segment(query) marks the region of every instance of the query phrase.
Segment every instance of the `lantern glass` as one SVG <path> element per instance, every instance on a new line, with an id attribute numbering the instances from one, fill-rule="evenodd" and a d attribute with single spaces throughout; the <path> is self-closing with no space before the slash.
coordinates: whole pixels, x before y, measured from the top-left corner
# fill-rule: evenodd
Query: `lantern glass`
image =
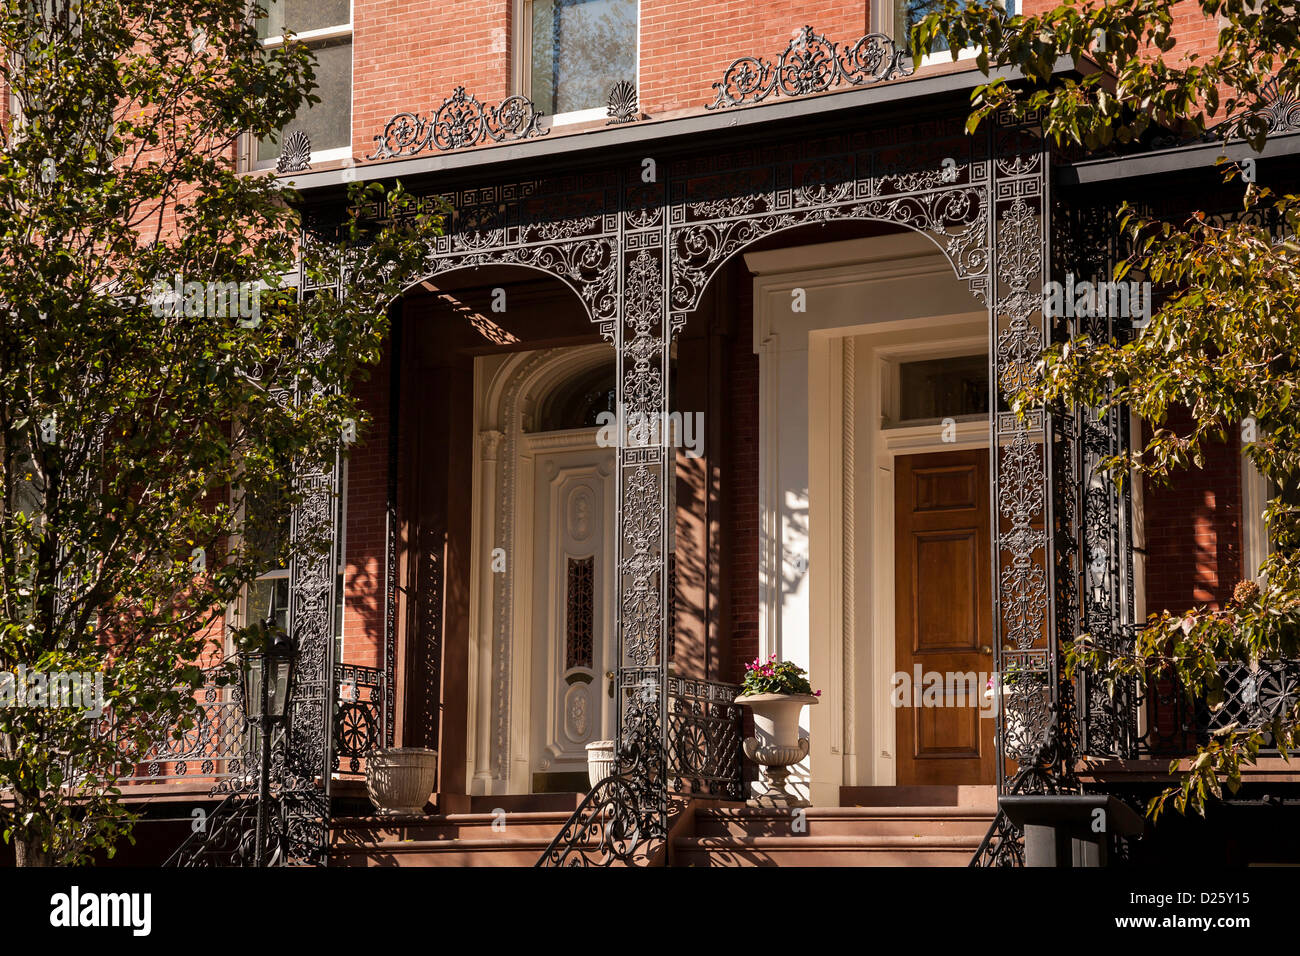
<path id="1" fill-rule="evenodd" d="M 291 641 L 284 631 L 269 620 L 266 625 L 269 638 L 264 647 L 246 652 L 242 658 L 242 680 L 245 714 L 249 720 L 255 722 L 266 719 L 276 722 L 283 721 L 287 712 L 293 673 L 294 656 Z"/>
<path id="2" fill-rule="evenodd" d="M 269 658 L 268 677 L 270 681 L 267 698 L 267 717 L 279 721 L 286 717 L 292 667 L 292 656 L 286 647 L 285 652 Z"/>
<path id="3" fill-rule="evenodd" d="M 242 661 L 243 691 L 243 700 L 246 717 L 250 720 L 260 720 L 263 716 L 263 679 L 265 655 L 262 651 L 244 653 Z"/>

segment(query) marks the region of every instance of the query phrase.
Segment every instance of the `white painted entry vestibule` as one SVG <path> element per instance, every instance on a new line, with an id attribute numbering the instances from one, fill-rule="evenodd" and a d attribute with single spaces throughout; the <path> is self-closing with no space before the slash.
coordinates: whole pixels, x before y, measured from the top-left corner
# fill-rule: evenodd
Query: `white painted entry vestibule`
<path id="1" fill-rule="evenodd" d="M 899 455 L 989 447 L 989 421 L 961 419 L 945 433 L 936 424 L 886 428 L 896 393 L 899 363 L 987 353 L 988 313 L 929 238 L 912 232 L 747 253 L 744 261 L 754 277 L 754 346 L 760 361 L 760 654 L 790 659 L 808 669 L 813 687 L 822 691 L 820 706 L 804 708 L 800 728 L 812 738 L 809 756 L 791 775 L 790 784 L 817 805 L 838 806 L 840 787 L 895 784 L 896 713 L 888 698 L 894 664 L 894 458 Z"/>

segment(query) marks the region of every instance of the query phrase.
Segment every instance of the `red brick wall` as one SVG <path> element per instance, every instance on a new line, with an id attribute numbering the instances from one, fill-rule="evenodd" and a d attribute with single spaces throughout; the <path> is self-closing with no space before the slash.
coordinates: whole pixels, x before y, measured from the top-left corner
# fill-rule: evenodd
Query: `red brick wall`
<path id="1" fill-rule="evenodd" d="M 383 636 L 384 604 L 385 514 L 387 493 L 388 441 L 388 383 L 389 355 L 387 351 L 381 363 L 367 378 L 356 382 L 355 394 L 362 408 L 372 420 L 348 455 L 348 470 L 344 580 L 344 640 L 342 660 L 348 663 L 379 667 Z"/>
<path id="2" fill-rule="evenodd" d="M 395 112 L 411 110 L 426 113 L 436 109 L 459 86 L 491 106 L 510 93 L 511 1 L 501 0 L 353 0 L 353 151 L 358 160 L 374 150 L 373 138 Z"/>
<path id="3" fill-rule="evenodd" d="M 353 156 L 359 163 L 374 150 L 373 139 L 396 112 L 415 111 L 428 115 L 461 85 L 481 102 L 492 106 L 519 88 L 511 72 L 515 41 L 510 0 L 449 0 L 436 4 L 414 0 L 354 0 Z M 813 9 L 794 0 L 731 0 L 707 4 L 685 0 L 641 0 L 639 100 L 642 110 L 656 119 L 675 112 L 702 112 L 715 95 L 712 86 L 736 57 L 751 54 L 773 59 L 785 48 L 795 30 L 807 23 L 834 41 L 851 42 L 869 30 L 868 1 L 824 3 Z M 550 135 L 563 135 L 563 127 Z"/>
<path id="4" fill-rule="evenodd" d="M 1148 612 L 1166 609 L 1177 612 L 1201 604 L 1223 605 L 1242 576 L 1240 446 L 1234 435 L 1226 445 L 1207 445 L 1205 467 L 1180 472 L 1169 487 L 1146 482 L 1143 489 L 1147 540 L 1146 584 Z M 1170 426 L 1183 431 L 1189 422 L 1185 414 L 1170 419 Z"/>
<path id="5" fill-rule="evenodd" d="M 512 0 L 445 0 L 436 4 L 418 0 L 354 0 L 353 153 L 359 162 L 374 149 L 373 139 L 391 116 L 404 109 L 429 113 L 461 86 L 485 104 L 493 105 L 519 88 L 511 70 L 515 42 Z M 706 4 L 695 0 L 641 0 L 639 87 L 641 109 L 655 119 L 686 112 L 701 113 L 715 95 L 712 86 L 736 57 L 753 54 L 773 61 L 785 48 L 794 31 L 807 23 L 833 41 L 848 43 L 871 29 L 869 0 L 831 2 L 812 5 L 791 0 L 726 0 Z M 1202 16 L 1195 0 L 1180 0 L 1175 6 L 1180 50 L 1203 53 L 1214 48 L 1218 24 Z M 1056 0 L 1027 0 L 1021 5 L 1028 13 L 1039 13 L 1056 5 Z"/>
<path id="6" fill-rule="evenodd" d="M 759 400 L 758 396 L 759 370 L 758 356 L 753 352 L 752 325 L 752 285 L 747 282 L 736 282 L 732 287 L 737 292 L 732 303 L 735 331 L 731 341 L 726 395 L 729 406 L 729 417 L 724 430 L 731 445 L 726 452 L 730 468 L 722 477 L 726 503 L 729 557 L 724 572 L 723 586 L 729 590 L 731 624 L 728 647 L 723 649 L 721 679 L 738 682 L 743 679 L 743 665 L 757 657 L 759 649 Z"/>

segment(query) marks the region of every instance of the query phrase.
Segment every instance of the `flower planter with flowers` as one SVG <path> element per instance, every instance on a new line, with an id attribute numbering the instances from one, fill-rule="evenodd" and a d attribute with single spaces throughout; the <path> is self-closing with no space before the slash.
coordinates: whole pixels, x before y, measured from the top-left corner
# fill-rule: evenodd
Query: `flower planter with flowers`
<path id="1" fill-rule="evenodd" d="M 809 739 L 799 737 L 799 717 L 804 706 L 816 704 L 821 691 L 813 691 L 804 670 L 790 661 L 777 662 L 774 654 L 766 661 L 757 660 L 747 665 L 742 694 L 734 701 L 753 710 L 755 735 L 744 739 L 744 754 L 762 768 L 762 782 L 767 789 L 748 800 L 749 805 L 759 807 L 800 807 L 809 805 L 809 801 L 788 790 L 786 784 L 790 767 L 800 762 L 809 753 Z"/>

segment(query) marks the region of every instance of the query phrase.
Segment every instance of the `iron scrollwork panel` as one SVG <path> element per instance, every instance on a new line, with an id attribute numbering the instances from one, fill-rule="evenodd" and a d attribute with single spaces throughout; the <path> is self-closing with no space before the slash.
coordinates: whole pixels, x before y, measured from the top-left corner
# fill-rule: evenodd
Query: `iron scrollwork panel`
<path id="1" fill-rule="evenodd" d="M 670 788 L 674 793 L 731 800 L 744 800 L 744 787 L 742 754 L 743 716 L 735 700 L 741 689 L 738 685 L 670 676 L 668 683 L 667 743 L 665 748 L 668 762 L 667 775 Z"/>
<path id="2" fill-rule="evenodd" d="M 667 422 L 671 328 L 667 300 L 668 290 L 662 195 L 653 182 L 638 184 L 639 171 L 633 170 L 620 198 L 620 315 L 612 330 L 616 365 L 616 405 L 618 412 L 616 532 L 618 675 L 617 773 L 630 782 L 643 821 L 642 841 L 658 842 L 667 835 L 665 736 L 668 623 L 668 477 Z"/>
<path id="3" fill-rule="evenodd" d="M 1057 445 L 1059 480 L 1053 484 L 1060 523 L 1058 605 L 1062 634 L 1086 633 L 1097 648 L 1115 655 L 1132 651 L 1135 621 L 1134 573 L 1131 482 L 1120 488 L 1100 469 L 1101 460 L 1122 453 L 1129 444 L 1128 419 L 1123 409 L 1103 417 L 1093 408 L 1077 407 L 1061 414 Z M 1053 275 L 1057 282 L 1108 280 L 1124 251 L 1112 209 L 1056 203 L 1053 210 Z M 1136 684 L 1122 682 L 1111 689 L 1091 674 L 1081 672 L 1074 681 L 1080 753 L 1090 756 L 1128 757 L 1136 754 L 1140 692 Z M 1124 341 L 1132 330 L 1117 316 L 1100 315 L 1085 317 L 1052 316 L 1053 341 L 1061 342 L 1085 335 L 1095 341 Z"/>
<path id="4" fill-rule="evenodd" d="M 990 250 L 993 260 L 989 275 L 990 354 L 992 467 L 995 666 L 1004 683 L 998 725 L 1000 787 L 1055 788 L 1045 781 L 1029 784 L 1025 775 L 1051 773 L 1069 762 L 1057 750 L 1068 745 L 1073 731 L 1062 718 L 1063 700 L 1054 603 L 1056 576 L 1053 504 L 1051 493 L 1054 422 L 1042 407 L 1028 410 L 1023 419 L 1011 410 L 1013 399 L 1031 380 L 1048 332 L 1043 312 L 1043 288 L 1048 275 L 1048 185 L 1046 148 L 1035 126 L 999 114 L 990 127 L 992 213 L 990 219 Z"/>

